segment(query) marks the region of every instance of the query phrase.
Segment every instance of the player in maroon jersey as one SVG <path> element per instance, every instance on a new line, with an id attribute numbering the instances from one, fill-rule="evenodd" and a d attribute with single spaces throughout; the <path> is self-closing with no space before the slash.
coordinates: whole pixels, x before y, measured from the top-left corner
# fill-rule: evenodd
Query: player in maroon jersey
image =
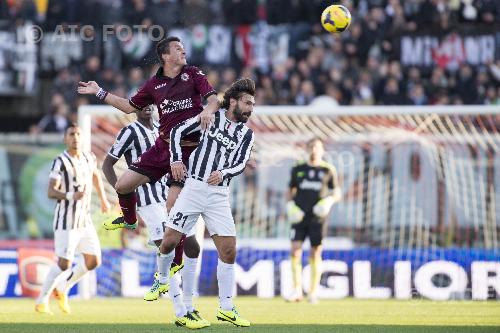
<path id="1" fill-rule="evenodd" d="M 186 53 L 178 37 L 168 37 L 157 44 L 156 51 L 162 65 L 156 74 L 146 82 L 130 100 L 116 96 L 105 91 L 94 81 L 79 82 L 78 93 L 83 94 L 94 94 L 100 99 L 126 113 L 131 113 L 141 109 L 150 104 L 156 104 L 159 113 L 160 127 L 159 136 L 154 145 L 139 157 L 118 180 L 115 187 L 123 214 L 107 226 L 108 229 L 126 228 L 133 229 L 137 226 L 136 211 L 136 188 L 149 182 L 155 182 L 167 173 L 171 174 L 170 163 L 169 140 L 170 130 L 180 123 L 194 116 L 199 116 L 204 129 L 209 126 L 218 107 L 216 93 L 207 80 L 203 72 L 195 66 L 187 66 Z M 199 133 L 195 133 L 186 137 L 181 144 L 184 165 L 188 165 L 188 160 L 191 153 L 196 148 L 199 138 Z M 170 210 L 182 188 L 182 182 L 172 179 L 167 198 L 167 209 Z M 186 254 L 187 258 L 197 258 L 199 251 L 199 246 L 194 236 L 187 238 L 185 242 Z M 208 104 L 203 111 L 202 98 L 206 99 Z"/>

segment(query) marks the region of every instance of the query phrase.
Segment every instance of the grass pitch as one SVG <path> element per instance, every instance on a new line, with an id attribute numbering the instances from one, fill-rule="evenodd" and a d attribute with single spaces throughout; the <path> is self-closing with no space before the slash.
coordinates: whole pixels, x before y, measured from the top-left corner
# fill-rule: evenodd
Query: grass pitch
<path id="1" fill-rule="evenodd" d="M 237 328 L 228 323 L 221 323 L 216 320 L 217 299 L 213 297 L 203 297 L 194 301 L 202 315 L 213 323 L 202 332 L 269 332 L 273 333 L 352 332 L 382 332 L 386 333 L 399 332 L 451 332 L 455 333 L 466 332 L 500 332 L 500 302 L 473 302 L 469 301 L 437 302 L 418 300 L 407 301 L 385 300 L 361 300 L 349 299 L 323 301 L 316 305 L 305 303 L 286 303 L 281 299 L 264 300 L 253 297 L 237 297 L 235 302 L 240 313 L 252 322 L 251 328 Z M 0 333 L 91 332 L 124 332 L 182 332 L 186 328 L 179 328 L 172 324 L 173 312 L 169 299 L 165 299 L 155 302 L 146 302 L 139 299 L 111 298 L 101 298 L 88 301 L 70 300 L 73 313 L 67 316 L 60 312 L 55 301 L 51 300 L 51 307 L 55 316 L 40 315 L 34 312 L 34 299 L 0 299 Z"/>

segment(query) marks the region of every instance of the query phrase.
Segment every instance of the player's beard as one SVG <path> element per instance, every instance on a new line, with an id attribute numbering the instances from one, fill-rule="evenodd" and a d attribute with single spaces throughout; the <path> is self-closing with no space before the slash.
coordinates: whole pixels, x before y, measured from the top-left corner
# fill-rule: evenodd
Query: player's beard
<path id="1" fill-rule="evenodd" d="M 237 104 L 233 113 L 235 118 L 237 122 L 241 122 L 246 123 L 251 115 L 251 111 L 246 113 L 241 110 Z"/>

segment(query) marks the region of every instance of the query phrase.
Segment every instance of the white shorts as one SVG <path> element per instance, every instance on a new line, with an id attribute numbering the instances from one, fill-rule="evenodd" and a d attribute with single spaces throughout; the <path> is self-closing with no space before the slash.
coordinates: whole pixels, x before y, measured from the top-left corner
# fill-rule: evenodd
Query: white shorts
<path id="1" fill-rule="evenodd" d="M 137 208 L 137 212 L 146 225 L 150 237 L 150 241 L 152 242 L 163 239 L 163 235 L 166 227 L 167 217 L 167 213 L 165 201 L 161 203 L 155 203 Z"/>
<path id="2" fill-rule="evenodd" d="M 213 186 L 201 181 L 196 180 L 192 178 L 187 178 L 185 185 L 176 201 L 168 219 L 167 226 L 184 234 L 188 234 L 193 231 L 199 216 L 202 216 L 210 235 L 229 236 L 236 236 L 235 226 L 229 203 L 229 188 L 225 186 Z"/>
<path id="3" fill-rule="evenodd" d="M 99 239 L 93 224 L 84 228 L 65 230 L 56 230 L 54 234 L 55 252 L 58 257 L 66 259 L 70 261 L 74 260 L 75 253 L 82 253 L 101 257 L 101 249 Z"/>
<path id="4" fill-rule="evenodd" d="M 146 225 L 150 237 L 149 244 L 154 245 L 153 243 L 158 240 L 162 240 L 167 224 L 167 211 L 165 201 L 160 203 L 155 203 L 137 208 L 137 212 Z M 188 237 L 194 235 L 196 231 L 195 228 L 192 228 L 187 235 Z"/>

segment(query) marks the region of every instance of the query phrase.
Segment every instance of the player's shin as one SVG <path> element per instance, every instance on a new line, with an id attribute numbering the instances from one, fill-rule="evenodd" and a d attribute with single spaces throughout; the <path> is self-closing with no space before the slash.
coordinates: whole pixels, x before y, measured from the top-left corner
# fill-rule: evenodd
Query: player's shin
<path id="1" fill-rule="evenodd" d="M 47 275 L 38 298 L 37 299 L 36 303 L 40 304 L 41 303 L 47 303 L 54 287 L 57 285 L 64 274 L 65 271 L 62 271 L 58 265 L 54 263 L 51 267 Z"/>
<path id="2" fill-rule="evenodd" d="M 187 314 L 187 310 L 185 305 L 183 301 L 183 297 L 182 292 L 180 288 L 180 281 L 179 276 L 180 275 L 176 274 L 172 276 L 171 276 L 169 281 L 170 283 L 169 292 L 169 296 L 173 303 L 174 309 L 177 318 L 178 317 L 182 317 L 186 315 Z"/>
<path id="3" fill-rule="evenodd" d="M 192 312 L 194 309 L 192 298 L 194 293 L 195 285 L 196 270 L 198 261 L 198 258 L 193 258 L 185 257 L 184 262 L 184 267 L 182 271 L 183 290 L 184 298 L 184 303 L 188 311 Z"/>
<path id="4" fill-rule="evenodd" d="M 175 253 L 173 263 L 176 265 L 180 265 L 182 264 L 184 248 L 184 242 L 186 238 L 186 235 L 182 235 L 181 239 L 177 245 L 175 249 Z"/>
<path id="5" fill-rule="evenodd" d="M 72 268 L 70 273 L 69 276 L 58 285 L 57 289 L 62 292 L 65 293 L 75 285 L 88 271 L 88 270 L 84 262 L 80 262 Z"/>
<path id="6" fill-rule="evenodd" d="M 302 271 L 301 256 L 291 256 L 291 264 L 293 283 L 294 289 L 297 294 L 302 294 Z"/>
<path id="7" fill-rule="evenodd" d="M 322 272 L 321 265 L 322 261 L 321 258 L 311 258 L 310 260 L 311 274 L 309 294 L 310 297 L 316 297 L 321 277 L 321 270 Z"/>
<path id="8" fill-rule="evenodd" d="M 163 254 L 165 253 L 160 253 L 158 259 L 158 263 L 159 277 L 158 279 L 161 284 L 165 284 L 168 283 L 169 277 L 170 268 L 174 258 L 174 251 L 170 251 L 169 253 Z"/>
<path id="9" fill-rule="evenodd" d="M 130 192 L 132 193 L 122 194 L 118 193 L 118 197 L 120 206 L 123 214 L 124 220 L 126 223 L 131 225 L 136 223 L 137 219 L 136 214 L 136 208 L 137 200 L 136 193 L 134 192 Z"/>
<path id="10" fill-rule="evenodd" d="M 234 268 L 234 264 L 225 263 L 218 259 L 217 272 L 219 295 L 220 308 L 223 310 L 228 311 L 233 309 L 233 292 L 235 277 Z"/>

